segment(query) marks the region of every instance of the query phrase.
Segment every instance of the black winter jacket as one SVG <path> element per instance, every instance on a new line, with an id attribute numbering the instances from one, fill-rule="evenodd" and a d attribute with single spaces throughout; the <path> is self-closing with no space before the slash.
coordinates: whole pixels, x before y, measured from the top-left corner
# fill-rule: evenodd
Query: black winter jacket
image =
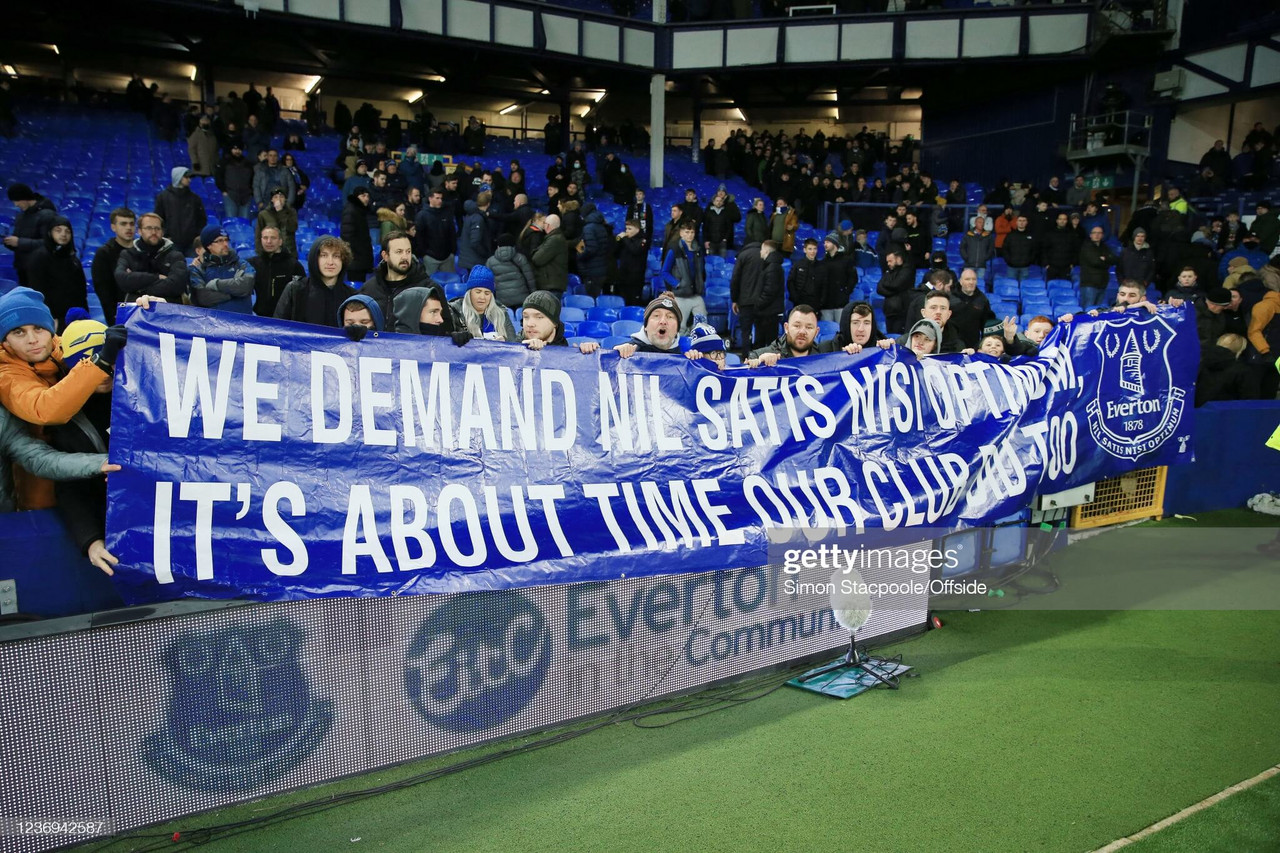
<path id="1" fill-rule="evenodd" d="M 825 290 L 820 262 L 816 260 L 811 261 L 804 256 L 793 261 L 787 283 L 787 293 L 793 305 L 805 304 L 819 311 L 823 306 Z"/>
<path id="2" fill-rule="evenodd" d="M 1041 252 L 1042 265 L 1055 267 L 1060 269 L 1073 267 L 1079 259 L 1079 243 L 1077 235 L 1070 227 L 1060 229 L 1055 227 L 1045 233 L 1042 243 Z"/>
<path id="3" fill-rule="evenodd" d="M 741 212 L 733 199 L 729 198 L 719 212 L 714 206 L 710 206 L 703 212 L 702 229 L 702 237 L 704 241 L 714 244 L 724 240 L 727 248 L 733 248 L 734 227 L 741 219 Z"/>
<path id="4" fill-rule="evenodd" d="M 784 286 L 780 252 L 773 252 L 767 259 L 760 259 L 760 244 L 746 244 L 738 253 L 731 282 L 731 300 L 740 306 L 751 308 L 757 313 L 781 313 L 784 307 Z"/>
<path id="5" fill-rule="evenodd" d="M 1029 227 L 1026 231 L 1011 231 L 1006 237 L 1002 248 L 1004 260 L 1010 268 L 1026 268 L 1037 261 L 1037 245 L 1032 232 Z"/>
<path id="6" fill-rule="evenodd" d="M 176 187 L 170 186 L 157 195 L 154 209 L 163 219 L 166 236 L 181 250 L 186 253 L 207 223 L 208 217 L 202 201 L 190 188 Z"/>
<path id="7" fill-rule="evenodd" d="M 318 265 L 319 241 L 315 242 L 310 251 L 308 261 L 308 275 L 294 280 L 284 290 L 275 308 L 274 318 L 336 328 L 339 324 L 338 312 L 343 302 L 355 294 L 356 290 L 346 283 L 346 270 L 341 270 L 334 285 L 330 287 L 325 286 Z"/>
<path id="8" fill-rule="evenodd" d="M 357 194 L 350 195 L 342 213 L 340 229 L 341 238 L 349 244 L 353 255 L 350 272 L 366 274 L 373 266 L 373 248 L 368 219 L 368 207 L 360 202 Z"/>
<path id="9" fill-rule="evenodd" d="M 28 269 L 31 287 L 44 295 L 45 301 L 59 327 L 63 326 L 67 312 L 72 306 L 88 310 L 86 278 L 73 242 L 63 246 L 56 245 L 50 232 L 45 238 L 44 245 L 31 255 Z M 70 225 L 63 217 L 56 217 L 54 225 Z"/>
<path id="10" fill-rule="evenodd" d="M 271 255 L 260 254 L 247 261 L 255 272 L 254 291 L 256 295 L 254 311 L 257 315 L 265 317 L 274 317 L 276 307 L 286 287 L 294 280 L 305 276 L 306 272 L 301 265 L 287 249 L 283 249 Z"/>
<path id="11" fill-rule="evenodd" d="M 416 233 L 414 239 L 416 254 L 429 256 L 435 260 L 442 261 L 454 255 L 457 251 L 457 225 L 451 210 L 443 206 L 437 209 L 425 207 L 420 211 L 415 219 Z"/>
<path id="12" fill-rule="evenodd" d="M 1080 286 L 1085 286 L 1105 289 L 1109 280 L 1109 271 L 1119 260 L 1111 248 L 1104 243 L 1094 244 L 1091 240 L 1085 242 L 1081 247 L 1078 258 L 1080 269 Z"/>
<path id="13" fill-rule="evenodd" d="M 415 258 L 404 279 L 392 282 L 387 280 L 387 262 L 380 263 L 374 272 L 364 283 L 360 292 L 364 295 L 374 299 L 382 309 L 384 318 L 394 316 L 394 297 L 408 288 L 429 286 L 433 283 L 421 264 Z"/>
<path id="14" fill-rule="evenodd" d="M 29 258 L 35 251 L 43 246 L 45 237 L 58 213 L 52 202 L 37 194 L 36 203 L 17 213 L 10 234 L 18 238 L 18 245 L 13 248 L 15 259 L 15 270 L 19 277 L 20 283 L 27 283 L 26 272 Z"/>
<path id="15" fill-rule="evenodd" d="M 159 296 L 171 302 L 180 302 L 187 291 L 189 283 L 189 268 L 183 253 L 166 237 L 157 245 L 151 246 L 140 238 L 135 241 L 133 246 L 121 252 L 115 271 L 115 279 L 123 301 L 132 302 L 140 295 Z"/>

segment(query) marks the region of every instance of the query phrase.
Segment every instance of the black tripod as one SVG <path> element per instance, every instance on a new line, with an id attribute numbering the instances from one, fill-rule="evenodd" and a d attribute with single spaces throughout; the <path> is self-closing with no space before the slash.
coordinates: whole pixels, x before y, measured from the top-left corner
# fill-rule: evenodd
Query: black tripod
<path id="1" fill-rule="evenodd" d="M 896 664 L 882 658 L 870 656 L 865 649 L 858 646 L 856 639 L 856 632 L 851 631 L 848 649 L 842 659 L 819 668 L 803 676 L 799 681 L 808 681 L 821 675 L 847 668 L 857 668 L 878 683 L 891 689 L 900 689 L 897 677 L 886 676 L 877 671 L 877 667 L 882 666 L 892 669 Z"/>

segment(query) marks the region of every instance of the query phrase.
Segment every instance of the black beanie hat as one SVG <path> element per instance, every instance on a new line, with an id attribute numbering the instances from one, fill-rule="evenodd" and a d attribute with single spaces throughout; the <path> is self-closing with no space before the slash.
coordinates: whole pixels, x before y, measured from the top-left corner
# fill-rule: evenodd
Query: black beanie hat
<path id="1" fill-rule="evenodd" d="M 16 183 L 8 186 L 7 193 L 9 200 L 15 202 L 20 201 L 37 200 L 37 195 L 28 185 L 21 183 Z"/>
<path id="2" fill-rule="evenodd" d="M 516 245 L 516 241 L 514 237 L 508 233 L 502 233 L 497 240 L 497 246 L 501 247 L 505 246 L 512 247 Z"/>

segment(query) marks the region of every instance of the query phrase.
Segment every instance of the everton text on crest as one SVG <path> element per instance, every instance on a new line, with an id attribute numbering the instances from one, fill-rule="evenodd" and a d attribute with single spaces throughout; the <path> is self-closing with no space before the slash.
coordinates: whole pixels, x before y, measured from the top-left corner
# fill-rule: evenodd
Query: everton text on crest
<path id="1" fill-rule="evenodd" d="M 298 626 L 282 618 L 263 624 L 238 624 L 209 633 L 187 633 L 178 637 L 162 652 L 171 680 L 171 696 L 164 726 L 143 739 L 143 759 L 158 775 L 189 789 L 224 792 L 252 792 L 294 770 L 313 752 L 332 726 L 332 701 L 313 697 L 299 657 L 305 634 Z"/>
<path id="2" fill-rule="evenodd" d="M 1117 459 L 1136 460 L 1162 447 L 1179 429 L 1185 409 L 1185 390 L 1174 383 L 1168 352 L 1175 332 L 1160 315 L 1140 318 L 1126 315 L 1105 321 L 1105 328 L 1093 338 L 1101 366 L 1096 397 L 1087 407 L 1090 431 L 1099 447 Z"/>

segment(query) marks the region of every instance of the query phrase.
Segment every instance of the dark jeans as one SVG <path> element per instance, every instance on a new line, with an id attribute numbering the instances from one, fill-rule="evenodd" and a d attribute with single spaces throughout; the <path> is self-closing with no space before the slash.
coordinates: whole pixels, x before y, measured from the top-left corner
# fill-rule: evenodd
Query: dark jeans
<path id="1" fill-rule="evenodd" d="M 755 306 L 739 305 L 739 312 L 738 316 L 740 329 L 743 337 L 745 352 L 765 346 L 777 338 L 779 333 L 778 328 L 779 314 L 774 312 L 757 313 Z"/>

